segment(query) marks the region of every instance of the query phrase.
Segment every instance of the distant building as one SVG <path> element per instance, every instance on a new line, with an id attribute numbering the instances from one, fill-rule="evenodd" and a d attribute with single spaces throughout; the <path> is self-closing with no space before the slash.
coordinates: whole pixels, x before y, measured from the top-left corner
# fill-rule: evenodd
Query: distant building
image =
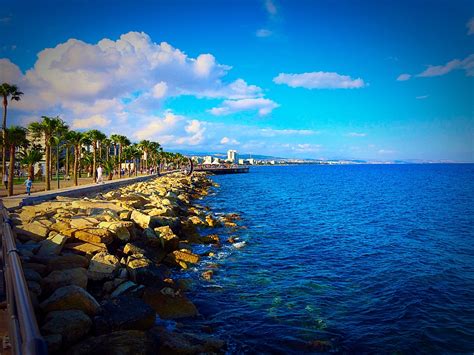
<path id="1" fill-rule="evenodd" d="M 253 165 L 256 164 L 255 159 L 251 158 L 249 158 L 248 160 L 247 158 L 247 162 L 249 165 Z"/>
<path id="2" fill-rule="evenodd" d="M 212 164 L 212 161 L 213 157 L 211 156 L 205 156 L 203 162 L 203 164 Z"/>
<path id="3" fill-rule="evenodd" d="M 240 165 L 244 165 L 245 164 L 245 160 L 243 159 L 238 159 L 238 164 Z"/>
<path id="4" fill-rule="evenodd" d="M 227 161 L 233 163 L 235 163 L 237 160 L 237 151 L 235 150 L 228 150 L 227 153 Z"/>

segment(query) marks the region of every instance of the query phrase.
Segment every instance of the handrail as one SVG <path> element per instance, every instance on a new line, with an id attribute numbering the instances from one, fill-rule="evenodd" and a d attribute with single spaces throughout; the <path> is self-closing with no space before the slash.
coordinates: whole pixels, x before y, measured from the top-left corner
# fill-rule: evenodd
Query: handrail
<path id="1" fill-rule="evenodd" d="M 7 298 L 7 307 L 9 319 L 9 329 L 10 341 L 12 348 L 14 354 L 29 355 L 44 355 L 48 354 L 47 345 L 40 333 L 31 301 L 21 262 L 12 231 L 12 223 L 7 211 L 0 199 L 0 205 L 3 228 L 2 246 L 4 267 L 5 283 Z"/>

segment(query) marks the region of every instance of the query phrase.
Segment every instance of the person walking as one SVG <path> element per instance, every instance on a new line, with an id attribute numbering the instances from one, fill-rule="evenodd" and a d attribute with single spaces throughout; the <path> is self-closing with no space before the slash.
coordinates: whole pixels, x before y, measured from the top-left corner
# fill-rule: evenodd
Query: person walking
<path id="1" fill-rule="evenodd" d="M 96 183 L 102 183 L 102 184 L 104 183 L 102 173 L 103 175 L 103 170 L 101 164 L 99 164 L 99 167 L 97 169 L 97 179 Z"/>
<path id="2" fill-rule="evenodd" d="M 33 183 L 31 177 L 32 176 L 28 176 L 28 177 L 24 184 L 26 185 L 26 192 L 29 197 L 31 193 L 32 183 Z"/>

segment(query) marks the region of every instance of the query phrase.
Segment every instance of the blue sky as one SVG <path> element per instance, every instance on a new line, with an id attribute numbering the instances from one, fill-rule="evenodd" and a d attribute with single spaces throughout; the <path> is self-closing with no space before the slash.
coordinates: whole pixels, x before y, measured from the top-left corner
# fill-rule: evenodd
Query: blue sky
<path id="1" fill-rule="evenodd" d="M 97 128 L 105 132 L 126 134 L 135 140 L 151 139 L 160 141 L 165 148 L 198 151 L 224 151 L 231 148 L 243 153 L 264 154 L 288 157 L 387 160 L 406 159 L 474 161 L 473 81 L 474 77 L 474 7 L 470 1 L 289 1 L 280 0 L 240 1 L 144 1 L 74 1 L 3 2 L 0 12 L 0 80 L 18 84 L 25 93 L 22 102 L 10 105 L 9 123 L 26 124 L 44 115 L 59 115 L 77 130 Z"/>

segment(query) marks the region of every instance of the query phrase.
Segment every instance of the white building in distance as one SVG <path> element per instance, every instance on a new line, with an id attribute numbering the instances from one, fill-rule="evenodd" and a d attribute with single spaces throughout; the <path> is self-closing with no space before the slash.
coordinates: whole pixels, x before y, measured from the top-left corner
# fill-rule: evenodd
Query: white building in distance
<path id="1" fill-rule="evenodd" d="M 227 161 L 233 163 L 235 163 L 237 160 L 237 151 L 235 150 L 228 150 L 227 153 Z"/>

